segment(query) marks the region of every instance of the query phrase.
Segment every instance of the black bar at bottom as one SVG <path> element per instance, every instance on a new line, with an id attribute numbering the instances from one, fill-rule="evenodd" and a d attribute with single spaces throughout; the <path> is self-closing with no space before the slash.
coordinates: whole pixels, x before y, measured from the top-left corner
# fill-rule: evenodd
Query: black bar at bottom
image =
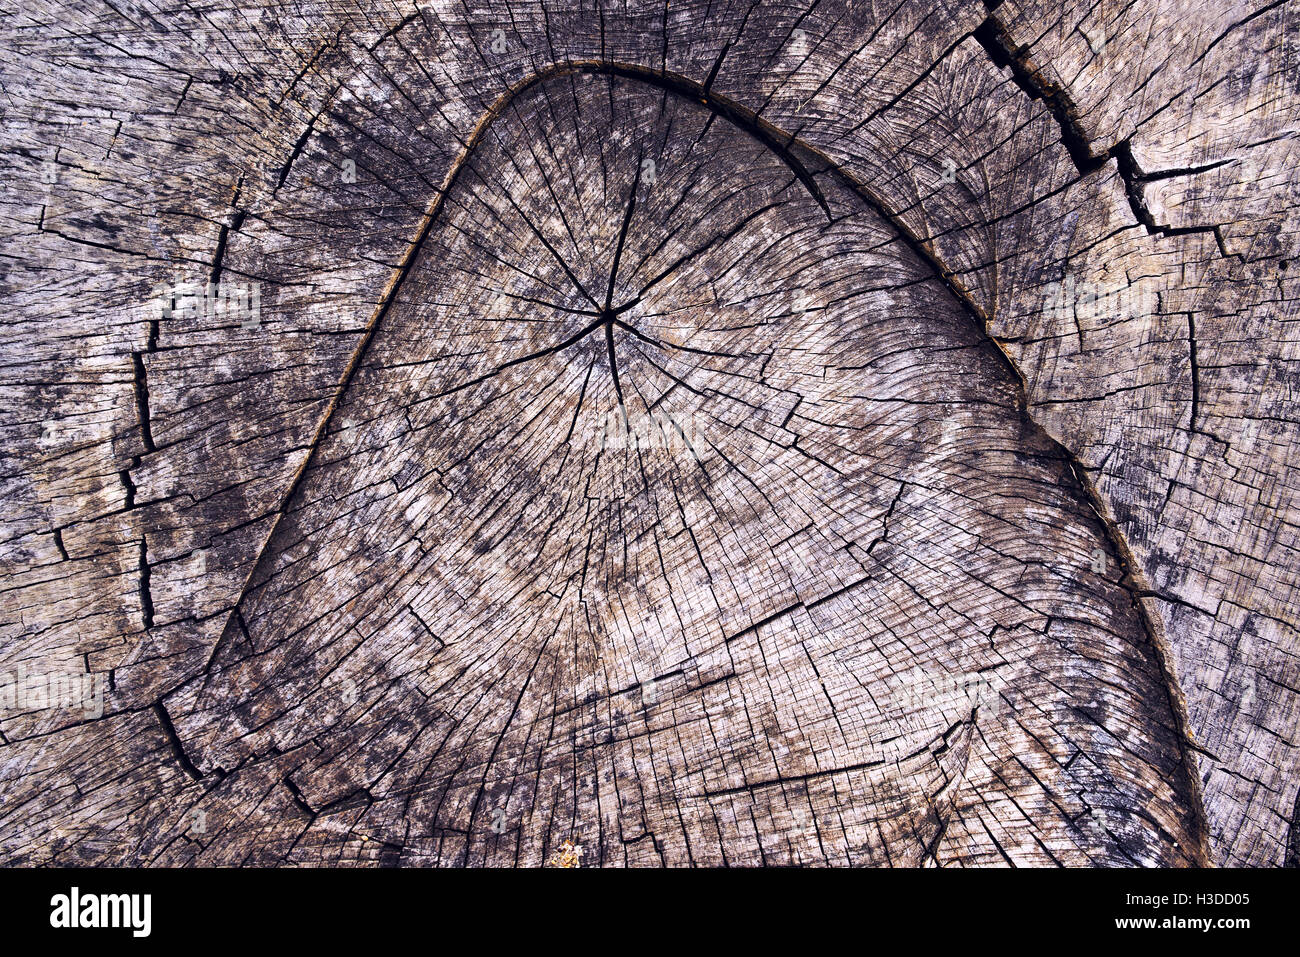
<path id="1" fill-rule="evenodd" d="M 732 951 L 748 941 L 766 948 L 810 943 L 844 932 L 868 946 L 897 942 L 954 943 L 1032 941 L 1042 950 L 1109 940 L 1180 941 L 1193 934 L 1231 946 L 1260 931 L 1286 936 L 1295 917 L 1296 871 L 1233 870 L 905 871 L 861 870 L 635 871 L 588 870 L 565 874 L 544 871 L 0 869 L 0 922 L 13 938 L 77 938 L 82 944 L 111 940 L 128 947 L 199 943 L 298 946 L 319 942 L 335 948 L 358 942 L 381 947 L 393 932 L 424 934 L 430 953 L 454 947 L 519 943 L 570 948 L 714 946 Z"/>

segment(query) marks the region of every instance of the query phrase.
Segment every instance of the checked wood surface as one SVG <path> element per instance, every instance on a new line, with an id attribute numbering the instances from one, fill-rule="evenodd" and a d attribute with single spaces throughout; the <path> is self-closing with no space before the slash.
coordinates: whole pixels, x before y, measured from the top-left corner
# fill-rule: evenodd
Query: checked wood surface
<path id="1" fill-rule="evenodd" d="M 481 4 L 77 5 L 25 1 L 0 25 L 1 147 L 11 167 L 0 244 L 4 298 L 0 674 L 79 676 L 100 690 L 97 709 L 0 700 L 0 860 L 10 864 L 283 865 L 1280 865 L 1297 862 L 1295 361 L 1295 13 L 1287 3 L 883 3 Z"/>

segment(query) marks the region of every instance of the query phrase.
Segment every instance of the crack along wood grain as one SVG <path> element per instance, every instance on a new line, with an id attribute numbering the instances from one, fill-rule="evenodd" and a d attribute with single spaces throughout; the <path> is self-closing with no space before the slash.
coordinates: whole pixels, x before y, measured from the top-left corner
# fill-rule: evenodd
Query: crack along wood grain
<path id="1" fill-rule="evenodd" d="M 1145 0 L 1118 13 L 1086 4 L 707 5 L 620 9 L 432 2 L 400 16 L 341 3 L 301 21 L 232 11 L 82 12 L 36 1 L 5 24 L 6 156 L 35 185 L 47 157 L 56 182 L 7 193 L 16 320 L 3 331 L 16 443 L 8 443 L 0 653 L 10 665 L 93 671 L 107 682 L 102 717 L 52 710 L 3 714 L 6 860 L 190 863 L 539 861 L 539 847 L 593 833 L 588 861 L 1070 862 L 1170 859 L 1208 840 L 1216 863 L 1282 863 L 1295 855 L 1295 548 L 1281 530 L 1293 523 L 1294 235 L 1292 12 L 1288 6 Z M 500 583 L 549 581 L 557 636 L 525 681 L 439 616 L 481 578 L 479 601 L 497 609 Z M 262 281 L 270 314 L 261 333 L 142 315 L 153 285 L 193 277 Z M 523 121 L 547 84 L 599 72 L 636 74 L 644 94 L 624 131 L 585 94 Z M 903 706 L 919 673 L 1021 678 L 1034 695 L 992 709 L 958 714 L 952 680 L 930 709 Z M 448 548 L 419 510 L 397 527 L 382 505 L 403 496 L 447 517 L 464 511 L 476 487 L 502 504 L 465 528 L 441 578 L 425 565 Z M 1138 309 L 1043 309 L 1048 282 L 1066 279 L 1145 298 Z M 700 175 L 692 192 L 653 162 L 707 117 L 684 161 Z M 517 716 L 487 747 L 464 728 L 474 707 Z M 514 431 L 572 412 L 523 444 L 497 418 L 529 395 Z M 294 587 L 305 541 L 339 561 Z M 420 462 L 454 445 L 500 473 Z M 356 570 L 372 566 L 391 580 L 392 615 Z M 395 328 L 429 352 L 399 375 Z M 164 40 L 162 27 L 208 30 L 205 49 Z M 82 27 L 56 39 L 31 26 L 51 12 Z M 461 312 L 476 335 L 431 346 Z M 605 741 L 639 701 L 645 728 Z M 501 673 L 494 691 L 465 699 L 484 667 Z M 514 555 L 530 535 L 545 546 L 531 568 Z M 448 245 L 493 235 L 495 257 Z M 442 262 L 411 248 L 423 221 Z M 452 205 L 431 222 L 429 198 L 451 189 Z M 523 627 L 513 649 L 527 660 L 538 642 Z M 689 437 L 699 455 L 680 461 L 665 451 Z M 990 773 L 987 750 L 1023 759 Z M 325 618 L 360 624 L 333 637 Z"/>
<path id="2" fill-rule="evenodd" d="M 1136 604 L 1114 575 L 1089 573 L 1099 549 L 1114 571 L 1116 546 L 1065 454 L 1026 417 L 1022 385 L 948 272 L 867 193 L 818 155 L 688 81 L 615 64 L 568 64 L 519 84 L 482 120 L 393 277 L 207 671 L 168 698 L 197 766 L 221 774 L 266 752 L 314 752 L 286 783 L 309 810 L 366 795 L 366 824 L 408 861 L 536 863 L 565 838 L 586 839 L 596 861 L 723 862 L 1204 862 L 1204 828 L 1161 661 Z M 687 423 L 679 433 L 628 441 L 610 422 Z M 985 496 L 1036 503 L 1016 519 L 997 516 Z M 1039 807 L 1013 824 L 1007 810 Z"/>

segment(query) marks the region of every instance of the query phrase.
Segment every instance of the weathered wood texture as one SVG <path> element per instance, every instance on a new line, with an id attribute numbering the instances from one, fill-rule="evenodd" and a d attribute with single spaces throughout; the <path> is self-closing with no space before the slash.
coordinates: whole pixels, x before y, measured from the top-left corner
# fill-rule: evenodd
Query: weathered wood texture
<path id="1" fill-rule="evenodd" d="M 539 865 L 580 844 L 582 864 L 1280 864 L 1297 861 L 1297 431 L 1296 14 L 1287 3 L 950 2 L 340 3 L 221 7 L 7 1 L 0 51 L 4 201 L 0 669 L 0 862 L 17 863 Z M 208 283 L 261 301 L 194 297 Z"/>

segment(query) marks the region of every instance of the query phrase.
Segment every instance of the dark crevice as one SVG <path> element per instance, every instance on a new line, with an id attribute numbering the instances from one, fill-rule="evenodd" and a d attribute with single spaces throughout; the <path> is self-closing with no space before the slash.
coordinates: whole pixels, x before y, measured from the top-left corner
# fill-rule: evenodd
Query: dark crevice
<path id="1" fill-rule="evenodd" d="M 333 49 L 337 47 L 340 35 L 336 34 L 335 38 L 319 46 L 299 71 L 292 81 L 278 98 L 272 108 L 276 111 L 280 109 L 285 101 L 293 92 L 297 85 L 307 73 L 318 61 L 322 53 L 329 49 Z M 410 20 L 421 14 L 418 10 L 416 14 L 396 25 L 390 32 L 395 32 L 403 27 Z"/>
<path id="2" fill-rule="evenodd" d="M 1213 234 L 1221 254 L 1225 259 L 1235 255 L 1227 250 L 1218 225 L 1174 227 L 1158 223 L 1147 205 L 1141 184 L 1181 174 L 1180 170 L 1167 170 L 1149 174 L 1142 171 L 1133 156 L 1130 140 L 1126 139 L 1109 150 L 1105 157 L 1115 159 L 1131 210 L 1139 223 L 1152 235 L 1173 236 L 1192 234 Z M 1229 160 L 1210 164 L 1193 171 L 1197 172 L 1219 167 L 1233 161 Z"/>
<path id="3" fill-rule="evenodd" d="M 1196 175 L 1233 164 L 1237 160 L 1230 158 L 1196 166 L 1178 167 L 1166 167 L 1154 173 L 1149 174 L 1138 172 L 1136 165 L 1133 166 L 1134 178 L 1143 182 L 1149 182 L 1178 177 Z M 1131 150 L 1129 150 L 1129 140 L 1124 140 L 1122 145 L 1131 158 Z"/>
<path id="4" fill-rule="evenodd" d="M 871 555 L 875 547 L 882 541 L 888 542 L 889 524 L 895 510 L 908 486 L 908 482 L 902 481 L 881 522 L 882 528 L 881 534 L 868 545 L 865 551 L 867 555 Z"/>
<path id="5" fill-rule="evenodd" d="M 615 313 L 612 306 L 619 267 L 629 229 L 636 207 L 636 195 L 640 184 L 642 161 L 642 155 L 638 155 L 633 180 L 617 240 L 615 251 L 611 265 L 607 291 L 601 316 L 601 321 L 604 327 L 611 374 L 620 410 L 626 406 L 618 372 L 614 338 Z"/>
<path id="6" fill-rule="evenodd" d="M 222 225 L 219 232 L 218 240 L 210 274 L 209 282 L 214 285 L 219 283 L 223 260 L 228 240 L 229 234 L 238 230 L 242 227 L 245 217 L 244 211 L 236 209 L 244 181 L 242 173 L 234 188 L 234 193 L 230 202 L 231 208 L 235 210 Z"/>
<path id="7" fill-rule="evenodd" d="M 1015 83 L 1031 99 L 1042 102 L 1052 115 L 1061 131 L 1062 143 L 1081 175 L 1086 175 L 1100 168 L 1110 158 L 1106 155 L 1094 156 L 1077 119 L 1077 110 L 1065 92 L 1044 78 L 1028 59 L 1023 48 L 1016 47 L 1004 28 L 993 16 L 985 19 L 973 33 L 973 38 L 981 45 L 997 67 L 1011 70 Z"/>
<path id="8" fill-rule="evenodd" d="M 150 453 L 156 451 L 151 429 L 147 374 L 143 359 L 143 354 L 139 351 L 132 351 L 133 373 L 133 387 L 142 439 L 145 450 Z"/>
<path id="9" fill-rule="evenodd" d="M 143 447 L 146 454 L 157 451 L 152 434 L 150 404 L 147 373 L 144 356 L 151 355 L 157 351 L 162 316 L 170 317 L 174 306 L 174 291 L 169 291 L 162 302 L 158 304 L 158 313 L 149 319 L 148 329 L 144 351 L 132 350 L 132 364 L 133 390 Z M 130 481 L 129 472 L 140 464 L 141 456 L 134 456 L 127 469 L 121 472 L 123 483 L 127 490 L 127 510 L 134 507 L 135 485 Z"/>
<path id="10" fill-rule="evenodd" d="M 723 46 L 719 55 L 716 59 L 703 85 L 703 96 L 707 97 L 726 57 L 730 49 L 731 44 L 728 42 Z M 743 31 L 743 23 L 741 28 Z"/>
<path id="11" fill-rule="evenodd" d="M 120 470 L 118 474 L 125 491 L 125 497 L 124 510 L 128 511 L 133 509 L 135 505 L 136 488 L 130 476 L 130 470 L 138 466 L 140 461 L 138 457 L 133 457 L 128 468 Z"/>
<path id="12" fill-rule="evenodd" d="M 152 629 L 154 622 L 154 610 L 151 592 L 151 571 L 148 561 L 146 540 L 142 537 L 139 548 L 139 587 L 142 617 L 145 629 Z"/>
<path id="13" fill-rule="evenodd" d="M 1140 184 L 1148 179 L 1142 172 L 1133 156 L 1130 141 L 1126 139 L 1108 151 L 1115 159 L 1118 171 L 1124 183 L 1129 204 L 1134 216 L 1149 232 L 1154 233 L 1161 231 L 1147 205 L 1144 192 Z"/>
<path id="14" fill-rule="evenodd" d="M 614 325 L 612 318 L 602 321 L 605 331 L 608 355 L 613 383 L 618 400 L 620 411 L 625 407 L 624 396 L 621 387 L 617 365 L 613 332 Z"/>
<path id="15" fill-rule="evenodd" d="M 1169 228 L 1156 223 L 1146 204 L 1141 184 L 1160 177 L 1160 173 L 1147 175 L 1138 167 L 1128 138 L 1101 154 L 1095 156 L 1083 131 L 1076 106 L 1062 89 L 1046 80 L 1027 57 L 1025 48 L 1015 46 L 1001 23 L 990 15 L 973 34 L 997 67 L 1011 70 L 1014 80 L 1026 95 L 1045 104 L 1061 132 L 1061 141 L 1081 177 L 1091 174 L 1113 158 L 1133 215 L 1149 234 L 1166 236 L 1193 233 L 1213 233 L 1223 256 L 1229 256 L 1218 226 Z M 1160 673 L 1180 745 L 1185 783 L 1197 813 L 1194 828 L 1197 855 L 1206 863 L 1209 859 L 1209 825 L 1193 752 L 1202 752 L 1190 731 L 1190 717 L 1172 666 L 1173 656 L 1158 622 L 1140 597 L 1145 584 L 1140 565 L 1115 521 L 1107 517 L 1103 508 L 1104 499 L 1074 455 L 1029 416 L 1024 375 L 1015 372 L 1021 384 L 1023 417 L 1053 445 L 1055 451 L 1067 462 L 1099 522 L 1110 547 L 1125 571 L 1120 584 L 1127 589 Z M 1199 377 L 1193 350 L 1192 364 L 1193 422 L 1199 405 Z M 1004 351 L 1008 364 L 1015 365 Z"/>
<path id="16" fill-rule="evenodd" d="M 295 804 L 306 813 L 314 820 L 318 817 L 318 812 L 310 806 L 297 786 L 293 781 L 291 777 L 287 776 L 282 780 L 284 784 L 289 791 Z"/>
<path id="17" fill-rule="evenodd" d="M 1288 868 L 1300 868 L 1300 791 L 1298 791 L 1290 822 L 1284 866 Z"/>
<path id="18" fill-rule="evenodd" d="M 294 145 L 288 158 L 279 171 L 276 184 L 272 192 L 273 195 L 281 189 L 289 176 L 293 164 L 301 154 L 314 131 L 315 125 L 319 118 L 319 112 L 308 124 Z"/>
<path id="19" fill-rule="evenodd" d="M 203 780 L 203 775 L 188 757 L 167 711 L 161 700 L 154 705 L 154 711 L 158 718 L 162 727 L 166 738 L 179 764 L 184 772 L 195 781 Z"/>
<path id="20" fill-rule="evenodd" d="M 274 522 L 236 604 L 226 631 L 232 630 L 251 583 L 262 579 L 272 556 L 277 524 L 297 498 L 304 475 L 313 466 L 320 441 L 384 318 L 396 300 L 442 208 L 486 130 L 525 91 L 556 76 L 579 74 L 607 75 L 636 80 L 698 102 L 768 147 L 795 175 L 833 223 L 829 206 L 806 162 L 811 157 L 844 180 L 857 196 L 894 226 L 902 242 L 932 268 L 1018 383 L 1018 406 L 1027 426 L 1051 446 L 1046 458 L 1060 459 L 1076 477 L 1081 495 L 1095 513 L 1114 556 L 1129 570 L 1137 567 L 1115 524 L 1104 517 L 1101 496 L 1071 453 L 1047 434 L 1029 415 L 1025 379 L 988 330 L 988 318 L 970 293 L 964 290 L 925 240 L 911 232 L 870 190 L 824 156 L 735 102 L 711 95 L 696 81 L 635 65 L 600 62 L 572 62 L 553 65 L 509 89 L 484 115 L 447 177 L 444 187 L 435 194 L 412 242 L 360 340 L 326 410 L 301 465 L 282 501 Z M 1025 93 L 1044 102 L 1060 124 L 1063 143 L 1082 174 L 1098 170 L 1112 155 L 1093 156 L 1075 119 L 1073 108 L 1064 94 L 1050 89 L 1016 56 L 1000 26 L 990 16 L 974 34 L 995 62 L 1010 67 Z M 1192 826 L 1197 853 L 1204 856 L 1208 832 L 1204 810 L 1189 749 L 1192 742 L 1158 630 L 1137 595 L 1131 573 L 1125 576 L 1141 628 L 1151 645 L 1153 662 L 1161 675 L 1176 728 L 1189 799 L 1197 817 Z M 615 314 L 612 309 L 613 275 L 605 307 L 596 321 L 563 342 L 504 364 L 500 369 L 454 388 L 455 392 L 523 361 L 563 349 L 600 328 L 605 328 L 613 373 L 615 377 L 612 335 Z M 1123 144 L 1115 156 L 1122 174 L 1136 170 L 1130 158 L 1120 159 L 1128 144 Z M 1130 202 L 1141 198 L 1130 184 Z M 623 231 L 632 215 L 630 202 Z"/>
<path id="21" fill-rule="evenodd" d="M 612 313 L 612 303 L 617 277 L 618 270 L 631 221 L 634 214 L 636 203 L 636 194 L 640 183 L 642 156 L 639 154 L 629 196 L 621 226 L 611 267 L 607 291 L 603 308 L 603 314 L 606 322 L 611 321 Z"/>
<path id="22" fill-rule="evenodd" d="M 1192 175 L 1230 164 L 1232 160 L 1223 160 L 1195 167 L 1176 168 L 1149 173 L 1142 171 L 1134 158 L 1129 137 L 1100 153 L 1094 153 L 1080 121 L 1077 106 L 1060 86 L 1048 80 L 1028 57 L 1026 48 L 1016 46 L 1003 26 L 995 17 L 989 15 L 972 34 L 998 68 L 1011 70 L 1014 83 L 1031 99 L 1043 103 L 1058 126 L 1062 143 L 1081 178 L 1093 173 L 1114 159 L 1130 207 L 1136 220 L 1151 234 L 1167 236 L 1201 233 L 1213 233 L 1223 256 L 1230 256 L 1217 225 L 1176 227 L 1158 223 L 1147 206 L 1142 184 L 1179 175 Z"/>

